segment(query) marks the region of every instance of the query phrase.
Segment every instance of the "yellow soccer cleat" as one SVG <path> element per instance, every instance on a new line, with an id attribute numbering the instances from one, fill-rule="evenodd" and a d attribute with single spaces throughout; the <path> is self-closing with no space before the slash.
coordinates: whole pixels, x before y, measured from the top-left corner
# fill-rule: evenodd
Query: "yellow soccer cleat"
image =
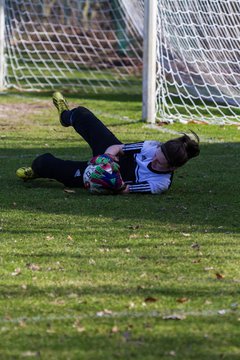
<path id="1" fill-rule="evenodd" d="M 69 109 L 69 107 L 66 100 L 60 92 L 54 92 L 52 97 L 54 106 L 57 108 L 59 115 L 59 119 L 61 124 L 66 127 L 69 126 L 64 123 L 61 118 L 61 114 L 65 111 L 68 111 Z"/>
<path id="2" fill-rule="evenodd" d="M 33 171 L 31 167 L 23 167 L 19 168 L 16 172 L 16 176 L 18 177 L 24 181 L 31 180 L 31 179 L 35 179 L 37 177 L 35 173 Z"/>

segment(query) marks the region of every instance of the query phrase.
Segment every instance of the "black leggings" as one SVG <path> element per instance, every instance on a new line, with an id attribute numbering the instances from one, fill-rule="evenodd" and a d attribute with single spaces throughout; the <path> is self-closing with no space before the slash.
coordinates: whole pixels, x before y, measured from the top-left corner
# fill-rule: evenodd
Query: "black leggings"
<path id="1" fill-rule="evenodd" d="M 69 111 L 65 111 L 62 115 L 66 121 L 71 124 L 74 128 L 83 138 L 89 145 L 91 147 L 93 156 L 103 154 L 109 146 L 117 144 L 122 144 L 108 128 L 90 111 L 87 108 L 79 107 Z M 32 168 L 38 177 L 54 179 L 62 183 L 66 186 L 77 187 L 83 187 L 83 173 L 87 166 L 87 161 L 76 161 L 64 160 L 57 158 L 50 153 L 46 153 L 37 157 L 32 164 Z"/>

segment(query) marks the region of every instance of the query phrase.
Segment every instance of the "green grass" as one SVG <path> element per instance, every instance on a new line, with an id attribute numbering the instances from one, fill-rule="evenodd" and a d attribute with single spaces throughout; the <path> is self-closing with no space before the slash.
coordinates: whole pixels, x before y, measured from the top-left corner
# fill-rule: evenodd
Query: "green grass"
<path id="1" fill-rule="evenodd" d="M 29 165 L 38 153 L 51 152 L 60 157 L 83 159 L 90 157 L 90 149 L 71 128 L 64 128 L 59 125 L 49 94 L 32 94 L 18 95 L 13 93 L 0 96 L 1 115 L 0 120 L 0 179 L 1 183 L 0 202 L 0 359 L 116 359 L 200 359 L 239 359 L 240 280 L 239 209 L 239 141 L 240 137 L 239 128 L 235 126 L 215 126 L 191 124 L 191 129 L 197 132 L 202 140 L 201 155 L 176 172 L 171 190 L 164 195 L 91 196 L 85 190 L 77 189 L 75 193 L 66 193 L 62 185 L 52 181 L 40 180 L 24 183 L 15 178 L 15 170 L 20 166 Z M 166 140 L 173 136 L 169 133 L 151 129 L 141 122 L 141 99 L 137 96 L 129 98 L 122 96 L 68 96 L 71 106 L 79 104 L 92 108 L 123 142 L 139 141 L 143 139 Z M 189 127 L 182 124 L 166 125 L 166 131 L 188 132 Z M 174 313 L 179 319 L 165 319 Z"/>
<path id="2" fill-rule="evenodd" d="M 50 68 L 43 62 L 38 62 L 38 67 L 33 66 L 32 59 L 27 59 L 26 56 L 24 60 L 17 59 L 18 67 L 17 73 L 12 71 L 11 67 L 9 67 L 8 80 L 12 87 L 23 90 L 29 90 L 29 84 L 36 84 L 41 84 L 40 89 L 43 91 L 59 88 L 62 90 L 66 91 L 70 88 L 72 92 L 79 92 L 80 87 L 85 93 L 100 92 L 105 92 L 105 94 L 114 92 L 118 95 L 119 91 L 129 94 L 141 94 L 141 71 L 139 75 L 128 73 L 122 69 L 119 71 L 114 71 L 111 67 L 99 70 L 85 66 L 81 66 L 81 70 L 75 67 L 72 62 L 68 63 L 66 69 L 66 63 L 59 63 L 59 69 Z M 26 63 L 28 67 L 26 69 Z"/>

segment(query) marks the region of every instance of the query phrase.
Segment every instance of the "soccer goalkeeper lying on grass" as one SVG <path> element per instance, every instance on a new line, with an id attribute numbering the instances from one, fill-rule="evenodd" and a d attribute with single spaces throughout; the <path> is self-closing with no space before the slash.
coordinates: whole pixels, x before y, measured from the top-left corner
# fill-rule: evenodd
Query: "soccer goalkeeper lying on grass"
<path id="1" fill-rule="evenodd" d="M 71 126 L 80 134 L 91 147 L 94 158 L 89 161 L 77 161 L 63 160 L 55 157 L 49 153 L 38 156 L 33 162 L 31 167 L 19 168 L 16 173 L 18 177 L 26 181 L 27 180 L 38 178 L 47 178 L 54 179 L 70 187 L 84 187 L 89 188 L 92 193 L 116 193 L 120 194 L 129 193 L 146 193 L 159 194 L 169 189 L 171 184 L 174 171 L 179 167 L 183 165 L 190 159 L 199 155 L 199 139 L 197 135 L 192 132 L 196 139 L 192 139 L 186 134 L 178 138 L 163 143 L 156 141 L 145 141 L 129 144 L 124 144 L 119 140 L 115 136 L 93 113 L 84 107 L 78 107 L 70 110 L 64 97 L 58 92 L 53 93 L 53 102 L 58 111 L 61 125 L 66 127 Z"/>

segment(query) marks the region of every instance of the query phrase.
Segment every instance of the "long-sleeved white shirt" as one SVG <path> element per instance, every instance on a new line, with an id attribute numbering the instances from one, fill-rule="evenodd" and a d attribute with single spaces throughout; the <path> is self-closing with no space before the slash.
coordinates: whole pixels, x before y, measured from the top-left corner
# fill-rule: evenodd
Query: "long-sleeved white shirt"
<path id="1" fill-rule="evenodd" d="M 152 169 L 151 164 L 156 152 L 158 147 L 161 146 L 161 143 L 157 141 L 146 141 L 142 142 L 128 144 L 124 144 L 123 149 L 124 154 L 132 154 L 135 160 L 135 177 L 134 181 L 124 181 L 128 184 L 130 192 L 137 192 L 157 194 L 161 193 L 169 189 L 171 185 L 173 174 L 173 172 L 162 172 Z"/>

